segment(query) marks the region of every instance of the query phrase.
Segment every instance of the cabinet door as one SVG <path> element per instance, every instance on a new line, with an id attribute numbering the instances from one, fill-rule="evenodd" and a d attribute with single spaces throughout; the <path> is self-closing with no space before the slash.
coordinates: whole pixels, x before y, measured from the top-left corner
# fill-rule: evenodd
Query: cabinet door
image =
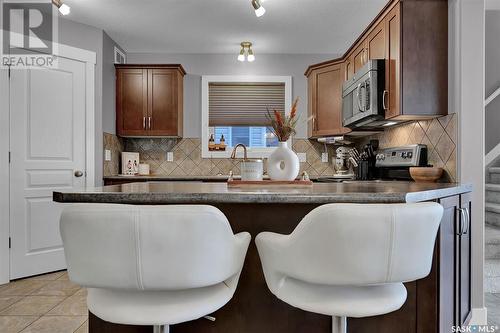
<path id="1" fill-rule="evenodd" d="M 117 134 L 123 136 L 142 136 L 147 135 L 146 123 L 147 117 L 147 70 L 138 68 L 134 69 L 124 68 L 116 70 L 117 79 L 116 98 L 116 126 Z"/>
<path id="2" fill-rule="evenodd" d="M 313 71 L 313 98 L 316 102 L 312 104 L 314 109 L 313 116 L 315 115 L 313 131 L 313 136 L 318 136 L 342 134 L 350 131 L 342 127 L 342 87 L 343 77 L 340 64 L 333 65 Z"/>
<path id="3" fill-rule="evenodd" d="M 169 69 L 148 69 L 148 113 L 147 124 L 149 136 L 178 136 L 178 102 L 176 97 L 178 96 L 177 71 Z"/>
<path id="4" fill-rule="evenodd" d="M 386 119 L 400 115 L 400 82 L 401 78 L 400 61 L 400 4 L 398 3 L 387 15 L 385 21 L 386 65 L 386 85 L 384 93 L 386 97 Z"/>
<path id="5" fill-rule="evenodd" d="M 352 78 L 354 73 L 354 69 L 352 57 L 348 57 L 345 61 L 343 65 L 344 71 L 343 69 L 344 76 L 343 80 L 345 81 L 350 79 Z"/>
<path id="6" fill-rule="evenodd" d="M 438 247 L 439 259 L 439 332 L 444 333 L 450 332 L 450 328 L 456 324 L 457 290 L 457 282 L 455 278 L 457 265 L 456 250 L 456 244 L 458 243 L 459 223 L 459 215 L 460 200 L 458 195 L 451 197 L 440 199 L 440 203 L 444 209 L 444 214 L 440 226 Z"/>
<path id="7" fill-rule="evenodd" d="M 368 59 L 385 59 L 386 57 L 385 29 L 385 23 L 386 22 L 382 21 L 370 32 L 367 38 L 367 42 L 366 42 L 368 53 Z"/>
<path id="8" fill-rule="evenodd" d="M 353 65 L 354 73 L 356 73 L 367 61 L 367 54 L 365 41 L 362 41 L 358 47 L 356 48 L 352 54 L 353 61 Z"/>
<path id="9" fill-rule="evenodd" d="M 462 225 L 462 231 L 458 248 L 459 262 L 459 292 L 458 313 L 459 324 L 463 326 L 466 322 L 471 311 L 471 273 L 472 269 L 471 264 L 471 216 L 472 210 L 471 193 L 461 194 L 460 204 L 461 212 L 460 216 Z"/>

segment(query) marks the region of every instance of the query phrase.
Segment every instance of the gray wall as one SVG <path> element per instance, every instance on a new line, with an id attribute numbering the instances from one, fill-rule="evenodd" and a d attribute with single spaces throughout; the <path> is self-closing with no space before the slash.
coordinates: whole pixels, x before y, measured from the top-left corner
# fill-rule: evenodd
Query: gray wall
<path id="1" fill-rule="evenodd" d="M 87 25 L 62 18 L 59 18 L 59 42 L 63 44 L 88 50 L 96 53 L 95 80 L 95 178 L 96 186 L 102 185 L 103 167 L 103 130 L 115 134 L 115 109 L 114 105 L 115 101 L 114 84 L 114 46 L 117 45 L 103 30 Z"/>
<path id="2" fill-rule="evenodd" d="M 293 98 L 298 96 L 300 100 L 298 113 L 300 117 L 297 133 L 297 138 L 306 138 L 307 134 L 307 80 L 303 73 L 309 65 L 331 59 L 337 55 L 267 54 L 256 54 L 256 60 L 252 63 L 236 61 L 237 49 L 234 54 L 155 54 L 133 53 L 127 54 L 127 63 L 179 63 L 183 65 L 187 73 L 184 82 L 184 137 L 193 138 L 200 138 L 201 134 L 201 75 L 283 75 L 292 76 Z"/>
<path id="3" fill-rule="evenodd" d="M 103 55 L 102 62 L 103 60 L 102 81 L 102 128 L 104 132 L 115 134 L 116 132 L 115 91 L 115 78 L 114 55 L 114 50 L 115 46 L 125 53 L 123 49 L 112 39 L 108 36 L 107 32 L 103 32 Z"/>
<path id="4" fill-rule="evenodd" d="M 485 17 L 485 93 L 487 97 L 500 87 L 500 11 L 493 11 L 487 10 Z M 485 150 L 486 154 L 500 142 L 500 132 L 498 129 L 500 125 L 500 97 L 498 97 L 486 107 L 485 120 Z"/>

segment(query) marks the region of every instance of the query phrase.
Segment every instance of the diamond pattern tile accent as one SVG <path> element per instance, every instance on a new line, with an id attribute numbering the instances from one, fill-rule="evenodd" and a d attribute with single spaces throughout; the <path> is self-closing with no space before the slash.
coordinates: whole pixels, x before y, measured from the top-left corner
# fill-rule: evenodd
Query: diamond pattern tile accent
<path id="1" fill-rule="evenodd" d="M 240 173 L 239 160 L 221 159 L 207 159 L 201 158 L 201 140 L 197 138 L 172 139 L 168 138 L 120 138 L 104 132 L 104 146 L 106 150 L 112 148 L 113 161 L 104 164 L 104 176 L 118 174 L 120 155 L 121 151 L 136 151 L 140 153 L 141 163 L 149 163 L 152 174 L 163 175 L 209 175 L 226 174 L 233 170 L 234 175 Z M 433 165 L 445 167 L 447 178 L 453 182 L 456 177 L 456 155 L 455 150 L 457 117 L 454 113 L 440 118 L 406 123 L 396 127 L 386 129 L 383 133 L 356 140 L 355 145 L 360 149 L 371 139 L 378 139 L 381 148 L 401 145 L 422 143 L 428 146 L 429 160 Z M 321 163 L 321 155 L 325 150 L 325 146 L 315 140 L 299 139 L 293 139 L 293 149 L 297 152 L 306 153 L 306 162 L 301 163 L 301 172 L 306 170 L 311 176 L 332 175 L 335 173 L 331 158 L 335 156 L 334 147 L 328 145 L 329 163 Z M 174 152 L 174 162 L 166 162 L 166 152 Z M 264 173 L 266 169 L 266 160 L 264 160 Z"/>

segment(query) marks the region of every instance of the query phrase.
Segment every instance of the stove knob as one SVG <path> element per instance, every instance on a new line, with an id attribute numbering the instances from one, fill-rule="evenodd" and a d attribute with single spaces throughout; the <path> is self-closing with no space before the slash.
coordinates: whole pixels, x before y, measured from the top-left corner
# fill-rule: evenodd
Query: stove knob
<path id="1" fill-rule="evenodd" d="M 406 152 L 402 152 L 401 155 L 402 158 L 405 159 L 407 158 L 407 156 Z"/>

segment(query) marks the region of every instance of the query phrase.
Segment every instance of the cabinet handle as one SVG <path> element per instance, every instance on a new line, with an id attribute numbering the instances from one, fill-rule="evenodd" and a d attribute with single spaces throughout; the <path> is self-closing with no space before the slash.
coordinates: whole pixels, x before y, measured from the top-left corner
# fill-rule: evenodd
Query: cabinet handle
<path id="1" fill-rule="evenodd" d="M 470 228 L 470 216 L 469 209 L 467 208 L 462 209 L 464 210 L 465 219 L 464 220 L 465 229 L 463 233 L 463 234 L 467 234 L 469 232 Z"/>
<path id="2" fill-rule="evenodd" d="M 151 118 L 149 115 L 148 120 L 148 128 L 151 129 Z"/>
<path id="3" fill-rule="evenodd" d="M 386 90 L 384 90 L 383 93 L 382 100 L 383 108 L 384 110 L 388 110 L 386 102 L 386 96 L 388 95 L 388 91 Z"/>
<path id="4" fill-rule="evenodd" d="M 458 232 L 457 230 L 456 235 L 460 236 L 461 234 L 462 236 L 463 232 L 464 226 L 463 228 L 464 222 L 463 224 L 465 217 L 464 209 L 462 208 L 457 208 L 457 212 L 458 210 L 460 213 L 460 217 L 458 223 L 459 221 Z"/>
<path id="5" fill-rule="evenodd" d="M 143 117 L 143 128 L 145 131 L 146 127 L 146 117 Z"/>

